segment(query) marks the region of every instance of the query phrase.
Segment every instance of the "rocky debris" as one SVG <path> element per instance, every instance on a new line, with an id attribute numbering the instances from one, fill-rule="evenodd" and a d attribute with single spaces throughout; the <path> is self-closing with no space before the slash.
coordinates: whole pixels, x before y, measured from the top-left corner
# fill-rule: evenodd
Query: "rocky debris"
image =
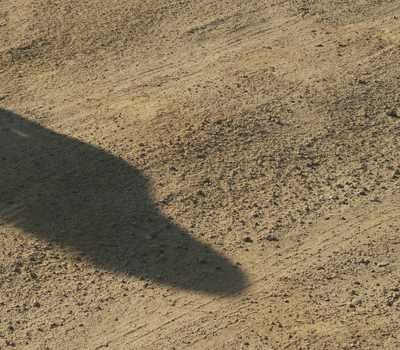
<path id="1" fill-rule="evenodd" d="M 385 267 L 389 265 L 390 263 L 387 261 L 382 261 L 378 263 L 377 266 L 380 267 Z"/>
<path id="2" fill-rule="evenodd" d="M 354 298 L 350 303 L 349 306 L 352 308 L 356 308 L 358 306 L 362 305 L 363 301 L 363 299 L 359 297 L 358 298 Z"/>
<path id="3" fill-rule="evenodd" d="M 264 236 L 265 240 L 272 242 L 277 242 L 279 241 L 279 237 L 274 233 L 269 233 Z"/>
<path id="4" fill-rule="evenodd" d="M 311 349 L 376 348 L 378 342 L 396 350 L 399 344 L 390 343 L 397 335 L 399 293 L 387 282 L 398 281 L 396 205 L 388 204 L 387 198 L 398 192 L 398 130 L 399 104 L 399 71 L 396 34 L 386 14 L 393 11 L 382 2 L 349 1 L 338 6 L 327 0 L 282 2 L 273 9 L 258 1 L 176 1 L 114 2 L 112 10 L 99 0 L 87 1 L 36 1 L 34 11 L 24 10 L 25 2 L 5 1 L 5 8 L 22 7 L 12 15 L 12 27 L 0 20 L 6 39 L 0 54 L 15 45 L 12 67 L 0 58 L 1 94 L 7 93 L 2 106 L 22 113 L 20 119 L 37 121 L 57 139 L 79 139 L 83 149 L 94 146 L 118 157 L 131 167 L 111 193 L 108 180 L 94 194 L 68 204 L 83 213 L 97 200 L 99 212 L 69 226 L 70 210 L 60 211 L 40 230 L 33 224 L 30 231 L 17 224 L 25 212 L 15 213 L 16 223 L 0 225 L 0 343 L 7 337 L 23 349 L 26 329 L 32 330 L 30 348 L 54 348 L 83 340 L 80 348 L 99 342 L 98 335 L 114 340 L 133 329 L 144 335 L 139 342 L 154 341 L 154 349 L 182 347 L 182 339 L 208 342 L 206 349 L 222 334 L 250 329 L 249 335 L 240 342 L 253 349 L 257 332 L 267 340 L 257 348 Z M 102 178 L 103 172 L 120 176 L 117 168 L 106 169 L 82 155 L 76 170 L 59 174 L 58 158 L 75 150 L 45 143 L 34 160 L 35 149 L 27 149 L 27 165 L 32 160 L 42 177 L 17 168 L 15 179 L 28 175 L 24 186 L 9 186 L 0 180 L 0 213 L 7 207 L 30 199 L 34 210 L 44 198 L 42 188 L 55 189 L 48 198 L 56 207 L 70 189 L 58 191 L 67 179 L 82 189 Z M 211 256 L 196 255 L 203 243 L 237 264 L 235 269 L 249 275 L 249 286 L 240 297 L 220 298 L 210 292 L 192 292 L 197 282 L 175 289 L 175 283 L 199 272 L 199 281 L 212 282 L 213 274 L 221 286 L 232 274 L 222 265 L 215 265 Z M 130 172 L 149 181 L 149 201 L 158 215 L 172 224 L 156 234 L 145 228 L 151 215 L 141 211 L 142 197 L 127 217 L 117 215 L 107 231 L 95 240 L 85 233 L 110 212 L 129 207 L 129 193 L 136 193 L 142 182 L 125 184 Z M 80 225 L 84 226 L 82 245 L 60 244 Z M 180 37 L 190 23 L 201 28 L 196 38 Z M 45 39 L 46 45 L 29 45 L 29 28 L 35 28 L 34 35 Z M 164 302 L 166 292 L 180 302 L 173 312 Z M 17 140 L 40 145 L 40 137 L 19 134 Z M 18 191 L 16 203 L 5 203 L 2 196 Z M 120 230 L 134 238 L 124 245 L 118 238 Z M 391 219 L 390 225 L 375 231 L 378 222 Z M 65 227 L 56 228 L 57 217 L 65 217 Z M 183 242 L 189 238 L 198 244 L 195 250 Z M 85 179 L 79 176 L 81 169 L 95 176 Z M 265 299 L 270 292 L 279 290 L 275 300 Z M 119 266 L 133 267 L 133 273 L 128 275 Z M 310 17 L 304 21 L 296 21 L 299 12 Z M 161 324 L 169 319 L 168 327 L 155 328 L 153 323 Z M 76 256 L 85 245 L 89 248 L 84 256 Z M 343 312 L 338 305 L 349 306 L 352 312 Z M 0 145 L 4 131 L 0 124 Z M 188 265 L 186 256 L 194 256 Z M 367 229 L 363 223 L 371 218 Z"/>
<path id="5" fill-rule="evenodd" d="M 13 341 L 11 340 L 6 340 L 5 342 L 6 346 L 15 348 L 17 344 Z"/>
<path id="6" fill-rule="evenodd" d="M 400 118 L 400 114 L 397 109 L 390 109 L 392 110 L 388 110 L 386 113 L 387 116 L 393 118 Z"/>

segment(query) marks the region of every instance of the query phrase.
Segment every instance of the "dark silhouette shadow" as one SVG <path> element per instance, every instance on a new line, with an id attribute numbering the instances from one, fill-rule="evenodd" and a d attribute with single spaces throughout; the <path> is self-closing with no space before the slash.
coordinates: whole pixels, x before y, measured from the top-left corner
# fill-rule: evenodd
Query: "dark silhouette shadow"
<path id="1" fill-rule="evenodd" d="M 212 248 L 197 241 L 181 228 L 163 216 L 149 196 L 147 180 L 141 173 L 126 162 L 100 149 L 44 128 L 0 107 L 0 220 L 9 222 L 40 238 L 59 245 L 69 247 L 80 253 L 91 263 L 103 269 L 151 280 L 179 288 L 223 295 L 232 294 L 245 288 L 246 280 L 244 273 L 226 258 L 216 253 Z"/>

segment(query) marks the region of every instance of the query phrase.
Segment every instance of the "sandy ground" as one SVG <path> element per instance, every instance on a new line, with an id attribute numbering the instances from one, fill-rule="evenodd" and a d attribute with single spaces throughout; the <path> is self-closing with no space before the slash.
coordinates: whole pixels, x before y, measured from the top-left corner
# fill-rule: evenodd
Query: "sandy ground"
<path id="1" fill-rule="evenodd" d="M 400 5 L 398 0 L 294 0 L 290 1 L 220 0 L 108 0 L 0 0 L 0 349 L 280 349 L 400 349 Z"/>

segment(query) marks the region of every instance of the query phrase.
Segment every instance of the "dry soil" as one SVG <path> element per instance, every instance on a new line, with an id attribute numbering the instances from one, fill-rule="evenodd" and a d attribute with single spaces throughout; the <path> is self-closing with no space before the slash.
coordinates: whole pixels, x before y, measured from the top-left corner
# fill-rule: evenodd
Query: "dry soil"
<path id="1" fill-rule="evenodd" d="M 398 0 L 107 0 L 0 0 L 0 349 L 213 349 L 292 349 L 400 349 L 400 4 Z"/>

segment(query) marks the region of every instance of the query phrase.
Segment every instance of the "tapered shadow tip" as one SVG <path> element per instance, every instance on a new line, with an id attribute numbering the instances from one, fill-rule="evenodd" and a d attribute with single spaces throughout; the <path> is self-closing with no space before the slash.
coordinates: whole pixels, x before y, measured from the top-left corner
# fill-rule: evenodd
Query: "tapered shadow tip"
<path id="1" fill-rule="evenodd" d="M 136 168 L 106 151 L 67 136 L 59 134 L 27 120 L 10 111 L 0 109 L 0 132 L 1 168 L 6 170 L 0 173 L 0 219 L 7 221 L 42 239 L 81 253 L 91 264 L 110 271 L 148 280 L 182 289 L 221 295 L 232 295 L 246 288 L 247 280 L 243 271 L 211 247 L 197 240 L 188 232 L 163 215 L 150 196 L 147 178 Z M 18 207 L 18 215 L 4 217 L 1 213 L 8 212 L 9 203 Z"/>

